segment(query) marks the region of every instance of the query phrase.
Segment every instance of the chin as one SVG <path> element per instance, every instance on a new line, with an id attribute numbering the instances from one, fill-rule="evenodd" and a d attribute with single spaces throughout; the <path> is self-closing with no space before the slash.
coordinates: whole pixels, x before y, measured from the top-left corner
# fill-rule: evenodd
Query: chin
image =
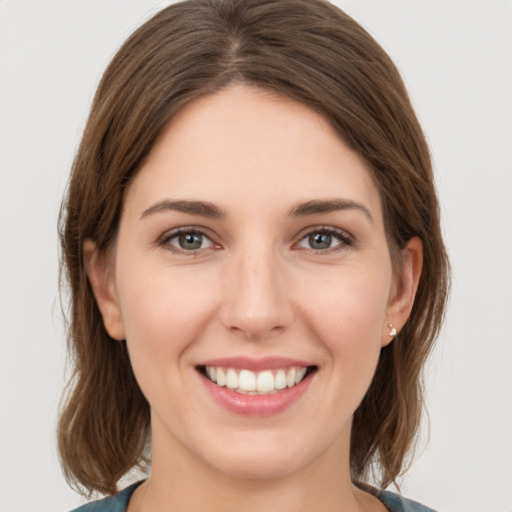
<path id="1" fill-rule="evenodd" d="M 278 436 L 272 439 L 262 439 L 260 435 L 258 439 L 245 440 L 244 442 L 231 442 L 227 450 L 224 442 L 217 445 L 220 450 L 210 451 L 209 457 L 204 459 L 215 469 L 227 477 L 232 478 L 252 480 L 265 479 L 276 479 L 286 477 L 300 470 L 320 455 L 308 452 L 304 442 L 290 443 L 290 439 L 284 441 Z"/>
<path id="2" fill-rule="evenodd" d="M 261 453 L 242 456 L 240 454 L 229 457 L 222 460 L 218 459 L 215 462 L 216 469 L 227 477 L 248 480 L 276 479 L 285 477 L 290 475 L 301 469 L 303 462 L 295 457 L 291 457 L 283 455 L 278 455 L 266 456 Z"/>

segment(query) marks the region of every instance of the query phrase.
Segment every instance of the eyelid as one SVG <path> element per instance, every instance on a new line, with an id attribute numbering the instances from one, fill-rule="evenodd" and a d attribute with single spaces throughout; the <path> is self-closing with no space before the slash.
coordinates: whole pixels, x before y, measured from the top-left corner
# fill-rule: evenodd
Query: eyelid
<path id="1" fill-rule="evenodd" d="M 193 255 L 205 251 L 213 249 L 217 249 L 221 247 L 220 244 L 215 241 L 209 230 L 196 226 L 191 225 L 189 226 L 181 226 L 169 230 L 163 233 L 157 240 L 158 245 L 165 247 L 175 253 L 189 255 Z M 184 233 L 191 233 L 198 234 L 208 239 L 211 243 L 213 247 L 202 248 L 194 250 L 189 250 L 181 249 L 168 243 L 170 240 Z"/>
<path id="2" fill-rule="evenodd" d="M 319 254 L 326 254 L 340 251 L 352 246 L 354 242 L 354 237 L 350 233 L 343 229 L 331 226 L 323 225 L 319 225 L 317 226 L 311 226 L 301 231 L 301 232 L 298 236 L 298 240 L 294 243 L 295 247 L 307 237 L 314 233 L 327 233 L 339 239 L 341 243 L 333 247 L 325 249 L 298 248 Z"/>
<path id="3" fill-rule="evenodd" d="M 220 243 L 216 242 L 209 229 L 192 225 L 181 226 L 165 231 L 157 240 L 158 245 L 163 246 L 176 253 L 188 255 L 193 255 L 203 251 L 222 248 Z M 319 254 L 325 254 L 334 252 L 345 249 L 353 245 L 354 241 L 354 237 L 350 233 L 343 229 L 326 225 L 318 225 L 316 226 L 310 226 L 302 230 L 296 239 L 295 247 L 307 237 L 314 233 L 327 233 L 337 238 L 342 242 L 333 247 L 325 249 L 315 249 L 299 248 Z M 203 248 L 192 250 L 186 250 L 170 245 L 168 241 L 184 233 L 196 233 L 208 239 L 214 247 Z"/>

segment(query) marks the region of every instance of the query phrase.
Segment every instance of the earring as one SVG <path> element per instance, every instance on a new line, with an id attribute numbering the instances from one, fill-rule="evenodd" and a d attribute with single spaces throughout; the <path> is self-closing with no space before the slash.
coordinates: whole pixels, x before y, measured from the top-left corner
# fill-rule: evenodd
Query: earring
<path id="1" fill-rule="evenodd" d="M 389 336 L 392 337 L 396 336 L 397 332 L 396 328 L 390 323 L 389 325 L 388 323 L 389 330 L 390 328 Z"/>

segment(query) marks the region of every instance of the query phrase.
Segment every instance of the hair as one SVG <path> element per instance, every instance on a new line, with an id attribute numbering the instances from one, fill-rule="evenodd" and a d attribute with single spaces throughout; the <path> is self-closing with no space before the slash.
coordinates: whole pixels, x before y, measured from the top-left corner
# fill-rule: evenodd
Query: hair
<path id="1" fill-rule="evenodd" d="M 324 116 L 349 146 L 366 160 L 381 197 L 386 233 L 394 269 L 399 267 L 401 250 L 415 235 L 422 240 L 424 253 L 423 269 L 411 315 L 394 341 L 382 349 L 373 382 L 353 418 L 350 461 L 353 482 L 367 482 L 371 476 L 383 487 L 396 480 L 407 465 L 420 422 L 423 405 L 422 369 L 441 326 L 449 287 L 449 267 L 440 229 L 439 210 L 428 147 L 397 69 L 377 42 L 347 14 L 324 0 L 189 0 L 166 7 L 132 34 L 111 61 L 100 82 L 74 163 L 60 217 L 61 281 L 67 283 L 70 299 L 68 343 L 74 371 L 67 389 L 58 427 L 58 445 L 63 469 L 69 483 L 84 493 L 115 494 L 121 476 L 146 460 L 150 431 L 149 406 L 135 379 L 124 342 L 113 341 L 107 333 L 85 271 L 83 245 L 85 240 L 92 239 L 103 255 L 115 241 L 121 213 L 124 192 L 140 168 L 166 124 L 186 103 L 236 82 L 269 90 L 301 102 Z"/>

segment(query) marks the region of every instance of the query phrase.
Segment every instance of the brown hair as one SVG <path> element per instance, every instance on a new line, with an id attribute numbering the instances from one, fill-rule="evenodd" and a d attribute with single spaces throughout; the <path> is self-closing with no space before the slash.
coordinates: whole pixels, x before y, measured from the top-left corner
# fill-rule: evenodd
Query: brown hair
<path id="1" fill-rule="evenodd" d="M 368 480 L 370 470 L 375 470 L 384 487 L 401 474 L 417 431 L 423 404 L 421 371 L 443 319 L 450 273 L 440 230 L 439 214 L 428 148 L 401 79 L 389 57 L 364 29 L 339 9 L 322 0 L 190 0 L 169 6 L 138 29 L 123 45 L 107 69 L 98 88 L 75 161 L 61 216 L 62 261 L 70 293 L 69 346 L 75 368 L 58 427 L 59 448 L 64 472 L 71 483 L 88 492 L 116 493 L 118 479 L 143 460 L 149 437 L 149 407 L 136 382 L 124 342 L 114 342 L 107 334 L 84 269 L 83 242 L 91 238 L 102 253 L 113 243 L 119 223 L 123 193 L 149 153 L 164 126 L 183 105 L 200 96 L 220 90 L 231 82 L 237 81 L 272 90 L 299 101 L 325 116 L 348 144 L 368 161 L 381 196 L 389 245 L 395 266 L 401 250 L 414 235 L 422 239 L 424 250 L 423 270 L 411 316 L 395 340 L 382 350 L 374 380 L 354 416 L 351 444 L 351 468 L 353 481 Z"/>

